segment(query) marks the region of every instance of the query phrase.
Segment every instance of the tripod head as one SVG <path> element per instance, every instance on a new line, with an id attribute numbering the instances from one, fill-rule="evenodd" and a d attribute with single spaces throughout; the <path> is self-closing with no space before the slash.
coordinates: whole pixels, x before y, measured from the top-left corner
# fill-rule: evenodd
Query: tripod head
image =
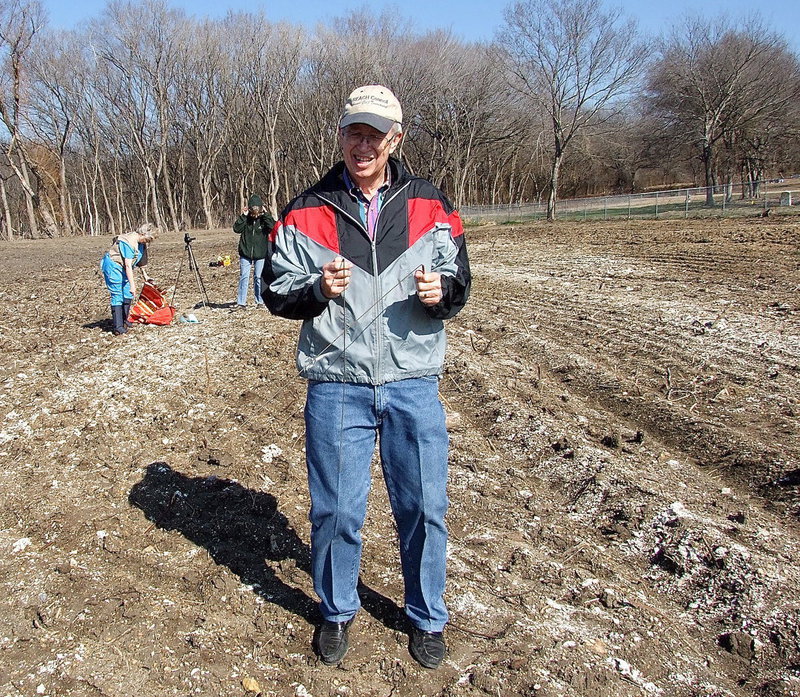
<path id="1" fill-rule="evenodd" d="M 188 233 L 185 233 L 184 238 L 184 242 L 187 247 L 189 247 L 192 242 L 196 239 L 195 237 L 191 237 Z"/>

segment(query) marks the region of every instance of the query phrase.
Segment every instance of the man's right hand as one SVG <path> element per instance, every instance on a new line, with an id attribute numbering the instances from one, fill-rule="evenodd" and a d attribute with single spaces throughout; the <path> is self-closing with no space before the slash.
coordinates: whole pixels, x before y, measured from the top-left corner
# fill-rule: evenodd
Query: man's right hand
<path id="1" fill-rule="evenodd" d="M 330 299 L 340 296 L 346 289 L 349 285 L 353 264 L 339 255 L 333 261 L 329 262 L 322 267 L 321 290 L 324 296 Z"/>

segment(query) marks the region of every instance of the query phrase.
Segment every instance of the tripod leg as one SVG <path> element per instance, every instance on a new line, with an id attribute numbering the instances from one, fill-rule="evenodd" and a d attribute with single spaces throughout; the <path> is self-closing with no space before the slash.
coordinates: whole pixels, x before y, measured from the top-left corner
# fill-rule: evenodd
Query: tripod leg
<path id="1" fill-rule="evenodd" d="M 190 268 L 193 268 L 196 282 L 199 290 L 203 297 L 203 306 L 206 307 L 210 302 L 194 255 L 192 248 L 188 246 L 189 254 L 189 264 Z"/>
<path id="2" fill-rule="evenodd" d="M 178 270 L 175 282 L 173 289 L 172 297 L 171 299 L 170 304 L 174 305 L 175 297 L 178 285 L 185 258 L 182 258 L 181 263 Z M 187 249 L 188 251 L 188 246 Z"/>

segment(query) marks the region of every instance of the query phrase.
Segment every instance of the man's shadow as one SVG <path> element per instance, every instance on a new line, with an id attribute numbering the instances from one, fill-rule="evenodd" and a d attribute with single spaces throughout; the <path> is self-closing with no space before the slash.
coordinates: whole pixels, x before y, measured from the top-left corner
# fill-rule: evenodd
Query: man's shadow
<path id="1" fill-rule="evenodd" d="M 271 494 L 248 489 L 233 481 L 216 477 L 190 477 L 174 470 L 164 462 L 154 462 L 147 466 L 143 479 L 133 486 L 129 494 L 129 503 L 143 511 L 146 517 L 160 529 L 178 531 L 194 543 L 206 549 L 217 564 L 226 566 L 265 600 L 276 604 L 316 625 L 321 621 L 316 602 L 300 589 L 287 585 L 265 561 L 285 562 L 310 576 L 310 551 L 278 508 L 277 500 Z M 394 602 L 360 582 L 358 589 L 363 608 L 390 629 L 401 630 L 405 628 L 405 619 L 401 610 Z"/>

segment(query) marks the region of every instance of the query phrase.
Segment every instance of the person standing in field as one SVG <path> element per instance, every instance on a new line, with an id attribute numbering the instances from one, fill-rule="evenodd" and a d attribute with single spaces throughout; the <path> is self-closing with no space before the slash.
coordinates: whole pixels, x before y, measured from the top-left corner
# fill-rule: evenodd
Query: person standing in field
<path id="1" fill-rule="evenodd" d="M 394 155 L 403 139 L 402 109 L 395 95 L 385 86 L 367 85 L 351 92 L 338 125 L 338 142 L 343 158 L 316 184 L 288 204 L 272 233 L 273 254 L 265 270 L 264 298 L 273 314 L 302 321 L 296 366 L 308 381 L 305 410 L 307 467 L 310 496 L 312 574 L 323 620 L 315 636 L 315 648 L 324 664 L 337 665 L 348 651 L 348 632 L 360 605 L 357 589 L 372 456 L 377 440 L 392 511 L 397 526 L 404 583 L 405 611 L 410 621 L 409 653 L 425 668 L 438 668 L 447 652 L 443 632 L 449 617 L 443 597 L 445 588 L 448 437 L 438 387 L 445 351 L 444 320 L 455 316 L 468 300 L 471 278 L 461 219 L 443 193 L 426 180 L 410 174 Z"/>
<path id="2" fill-rule="evenodd" d="M 262 201 L 258 195 L 254 194 L 249 198 L 247 207 L 233 224 L 233 231 L 240 236 L 238 247 L 240 273 L 235 310 L 246 310 L 250 275 L 253 275 L 253 290 L 257 307 L 264 307 L 261 290 L 261 280 L 268 249 L 269 234 L 275 222 L 264 209 Z"/>
<path id="3" fill-rule="evenodd" d="M 125 334 L 130 325 L 128 321 L 131 305 L 137 294 L 136 285 L 133 271 L 134 267 L 140 268 L 145 283 L 149 280 L 145 267 L 148 261 L 148 245 L 158 237 L 159 229 L 151 223 L 146 223 L 134 231 L 122 234 L 115 238 L 111 247 L 101 260 L 100 267 L 111 297 L 112 333 L 116 336 Z"/>

